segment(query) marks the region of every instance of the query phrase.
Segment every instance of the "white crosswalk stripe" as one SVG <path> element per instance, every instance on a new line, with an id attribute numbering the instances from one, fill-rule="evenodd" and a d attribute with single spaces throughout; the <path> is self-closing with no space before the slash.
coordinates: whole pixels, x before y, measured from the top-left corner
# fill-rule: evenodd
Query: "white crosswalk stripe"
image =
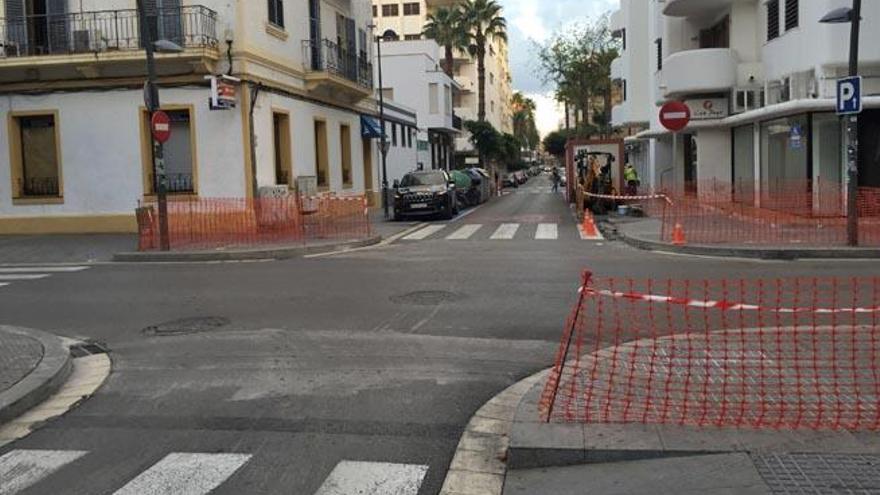
<path id="1" fill-rule="evenodd" d="M 314 495 L 417 495 L 429 466 L 417 465 L 365 462 L 341 461 L 334 469 L 319 489 Z"/>
<path id="2" fill-rule="evenodd" d="M 114 495 L 206 495 L 218 487 L 253 457 L 247 454 L 209 454 L 187 453 L 172 453 L 167 456 L 118 490 Z"/>
<path id="3" fill-rule="evenodd" d="M 444 229 L 447 225 L 431 225 L 415 232 L 403 238 L 405 240 L 423 240 L 431 236 Z"/>
<path id="4" fill-rule="evenodd" d="M 0 274 L 0 281 L 12 281 L 33 280 L 37 280 L 49 277 L 49 274 Z"/>
<path id="5" fill-rule="evenodd" d="M 139 472 L 131 473 L 132 478 L 113 495 L 206 495 L 222 486 L 251 461 L 253 455 L 242 453 L 170 453 L 154 464 Z M 337 464 L 314 495 L 417 495 L 429 468 L 427 465 L 377 462 L 363 462 L 343 460 Z M 0 457 L 0 495 L 16 495 L 36 485 L 60 470 L 87 455 L 89 451 L 75 450 L 14 450 Z"/>
<path id="6" fill-rule="evenodd" d="M 21 267 L 6 267 L 0 266 L 0 273 L 68 273 L 84 271 L 89 269 L 91 267 L 85 266 L 43 266 Z"/>
<path id="7" fill-rule="evenodd" d="M 52 473 L 84 456 L 87 452 L 83 451 L 43 450 L 14 450 L 0 457 L 0 495 L 11 495 L 16 494 L 26 489 Z"/>
<path id="8" fill-rule="evenodd" d="M 500 225 L 498 228 L 492 235 L 489 239 L 496 240 L 510 240 L 514 238 L 520 227 L 520 224 L 514 224 L 509 223 Z"/>
<path id="9" fill-rule="evenodd" d="M 558 228 L 557 224 L 553 223 L 543 223 L 539 224 L 535 235 L 535 240 L 554 240 L 558 239 Z"/>
<path id="10" fill-rule="evenodd" d="M 8 286 L 10 282 L 17 282 L 32 281 L 44 279 L 54 275 L 60 275 L 80 272 L 91 268 L 87 266 L 67 266 L 51 265 L 49 266 L 0 266 L 0 287 Z"/>
<path id="11" fill-rule="evenodd" d="M 448 240 L 467 240 L 483 227 L 479 224 L 470 224 L 462 227 L 457 230 L 450 235 L 445 238 Z"/>

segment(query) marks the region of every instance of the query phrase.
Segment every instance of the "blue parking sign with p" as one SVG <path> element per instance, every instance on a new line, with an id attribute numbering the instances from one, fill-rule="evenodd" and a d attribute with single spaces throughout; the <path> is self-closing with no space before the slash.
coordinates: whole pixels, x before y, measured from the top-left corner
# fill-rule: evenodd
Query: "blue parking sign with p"
<path id="1" fill-rule="evenodd" d="M 862 84 L 862 76 L 850 77 L 838 80 L 837 87 L 837 113 L 840 115 L 847 115 L 862 113 L 862 95 L 861 90 Z"/>

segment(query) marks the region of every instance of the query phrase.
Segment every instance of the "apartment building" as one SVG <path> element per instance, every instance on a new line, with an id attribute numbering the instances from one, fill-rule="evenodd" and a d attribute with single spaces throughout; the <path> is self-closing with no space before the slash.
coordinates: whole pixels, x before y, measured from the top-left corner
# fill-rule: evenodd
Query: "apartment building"
<path id="1" fill-rule="evenodd" d="M 373 16 L 379 31 L 386 39 L 408 41 L 423 39 L 422 32 L 427 20 L 427 15 L 439 7 L 446 7 L 457 4 L 454 0 L 420 0 L 416 1 L 396 0 L 373 0 Z M 513 94 L 511 83 L 512 79 L 509 61 L 508 44 L 502 40 L 495 40 L 490 44 L 486 59 L 486 120 L 501 132 L 511 133 L 513 129 L 513 111 L 511 105 Z M 478 119 L 478 80 L 476 60 L 466 52 L 458 51 L 455 56 L 454 71 L 453 75 L 461 90 L 454 98 L 454 114 L 465 121 Z M 462 134 L 456 140 L 456 151 L 471 151 L 472 147 L 466 135 Z"/>
<path id="2" fill-rule="evenodd" d="M 647 183 L 653 187 L 709 191 L 711 182 L 732 190 L 770 191 L 778 184 L 803 184 L 814 193 L 814 209 L 830 211 L 841 207 L 845 186 L 845 133 L 840 119 L 835 113 L 835 81 L 847 73 L 849 46 L 849 24 L 822 24 L 818 21 L 832 9 L 852 5 L 850 0 L 652 0 L 645 2 L 622 0 L 621 9 L 614 17 L 615 30 L 627 35 L 627 47 L 615 69 L 616 78 L 626 81 L 627 100 L 615 109 L 615 124 L 626 125 L 649 118 L 648 128 L 628 140 L 629 160 L 647 167 Z M 880 2 L 864 2 L 859 73 L 864 76 L 865 109 L 860 122 L 860 186 L 880 186 L 880 30 Z M 693 116 L 690 126 L 673 136 L 659 124 L 659 105 L 672 100 L 687 102 Z M 650 60 L 633 63 L 634 58 L 647 54 Z M 632 35 L 643 32 L 648 35 L 637 40 Z"/>
<path id="3" fill-rule="evenodd" d="M 383 80 L 382 91 L 386 101 L 405 105 L 415 110 L 419 125 L 417 135 L 418 150 L 417 163 L 425 169 L 442 169 L 449 170 L 454 167 L 455 141 L 462 128 L 462 119 L 453 113 L 454 98 L 460 91 L 460 86 L 441 69 L 442 48 L 433 40 L 413 40 L 389 43 L 384 46 L 382 54 Z"/>
<path id="4" fill-rule="evenodd" d="M 370 3 L 366 0 L 335 1 L 331 0 L 144 0 L 150 37 L 177 45 L 183 50 L 157 55 L 161 105 L 171 118 L 171 137 L 164 147 L 169 193 L 175 197 L 250 197 L 277 186 L 300 187 L 314 192 L 355 193 L 378 191 L 376 168 L 377 146 L 369 130 L 377 110 L 373 87 Z M 0 168 L 0 232 L 126 232 L 135 230 L 134 210 L 140 201 L 154 197 L 157 182 L 143 88 L 146 66 L 135 0 L 0 0 L 0 93 L 0 110 L 7 123 L 0 131 L 0 156 L 9 157 Z M 213 77 L 228 76 L 223 105 L 211 101 Z"/>

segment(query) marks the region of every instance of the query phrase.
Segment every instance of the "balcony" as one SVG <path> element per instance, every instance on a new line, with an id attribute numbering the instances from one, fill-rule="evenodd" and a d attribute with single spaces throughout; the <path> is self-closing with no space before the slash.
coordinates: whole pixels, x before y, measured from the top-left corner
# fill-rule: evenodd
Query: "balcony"
<path id="1" fill-rule="evenodd" d="M 321 41 L 307 40 L 302 41 L 306 78 L 306 85 L 309 92 L 321 97 L 333 99 L 342 99 L 351 103 L 355 103 L 370 96 L 373 91 L 373 71 L 372 64 L 366 59 L 364 54 L 358 55 L 355 51 L 347 49 L 330 40 Z"/>
<path id="2" fill-rule="evenodd" d="M 617 81 L 625 79 L 624 74 L 624 61 L 622 57 L 618 57 L 612 61 L 610 69 L 610 74 L 612 81 Z"/>
<path id="3" fill-rule="evenodd" d="M 706 93 L 727 91 L 736 86 L 738 61 L 733 51 L 727 48 L 713 48 L 682 51 L 674 54 L 664 60 L 663 72 L 665 81 L 665 87 L 663 93 L 666 98 L 675 98 L 690 94 Z"/>
<path id="4" fill-rule="evenodd" d="M 696 17 L 709 16 L 729 7 L 734 3 L 744 3 L 749 2 L 754 3 L 754 0 L 667 0 L 666 5 L 663 11 L 664 15 L 672 17 L 682 17 L 687 18 Z"/>
<path id="5" fill-rule="evenodd" d="M 40 80 L 80 79 L 84 77 L 127 77 L 144 75 L 145 68 L 139 18 L 136 9 L 92 11 L 63 14 L 37 15 L 0 19 L 0 83 Z M 204 6 L 191 5 L 173 9 L 161 9 L 146 17 L 153 39 L 167 39 L 185 48 L 181 54 L 157 56 L 159 74 L 176 74 L 183 70 L 190 72 L 202 62 L 202 72 L 208 73 L 207 63 L 218 59 L 216 28 L 217 13 Z"/>

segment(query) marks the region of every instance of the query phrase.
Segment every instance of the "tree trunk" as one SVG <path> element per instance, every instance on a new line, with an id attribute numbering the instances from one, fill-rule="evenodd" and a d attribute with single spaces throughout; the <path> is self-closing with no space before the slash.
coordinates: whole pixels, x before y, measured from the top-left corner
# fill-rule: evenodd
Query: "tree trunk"
<path id="1" fill-rule="evenodd" d="M 445 45 L 445 65 L 444 70 L 451 79 L 453 77 L 454 63 L 454 56 L 453 49 L 452 45 Z"/>
<path id="2" fill-rule="evenodd" d="M 478 36 L 477 39 L 478 88 L 478 119 L 481 123 L 486 121 L 486 95 L 485 52 L 485 40 L 482 36 Z"/>
<path id="3" fill-rule="evenodd" d="M 567 100 L 564 101 L 565 119 L 565 127 L 566 131 L 570 131 L 570 109 L 569 104 Z"/>

